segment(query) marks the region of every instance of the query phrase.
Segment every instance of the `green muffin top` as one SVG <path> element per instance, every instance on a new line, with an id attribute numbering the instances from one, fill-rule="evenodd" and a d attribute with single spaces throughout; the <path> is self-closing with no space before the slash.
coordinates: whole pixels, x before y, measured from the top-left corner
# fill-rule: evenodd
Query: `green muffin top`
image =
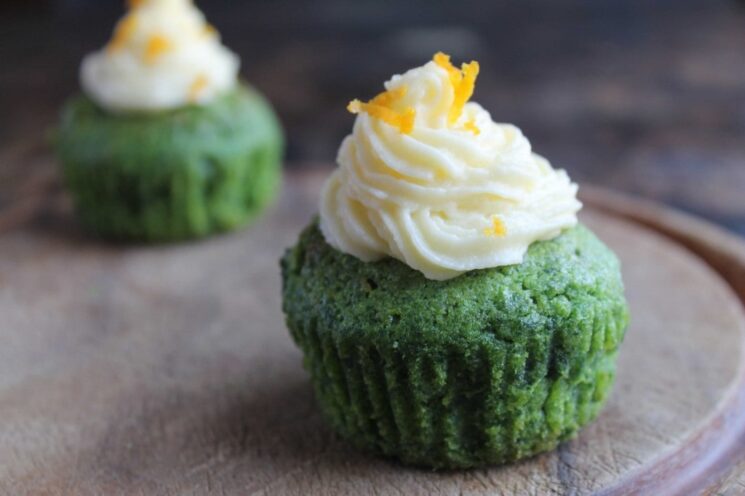
<path id="1" fill-rule="evenodd" d="M 280 133 L 278 123 L 265 99 L 253 89 L 244 85 L 239 86 L 219 97 L 209 105 L 191 105 L 157 113 L 141 112 L 122 115 L 112 114 L 99 106 L 87 96 L 81 95 L 69 101 L 63 110 L 57 133 L 56 144 L 63 161 L 106 162 L 116 157 L 134 164 L 149 163 L 163 168 L 178 167 L 196 152 L 219 155 L 234 154 L 254 144 L 261 144 L 268 140 L 277 141 Z"/>
<path id="2" fill-rule="evenodd" d="M 525 343 L 540 334 L 542 340 L 556 331 L 556 367 L 569 366 L 593 348 L 613 350 L 618 346 L 627 322 L 627 312 L 617 257 L 584 226 L 578 225 L 552 240 L 532 244 L 522 264 L 472 271 L 445 281 L 429 280 L 421 273 L 392 258 L 370 263 L 364 263 L 329 246 L 315 223 L 303 232 L 297 245 L 288 251 L 282 260 L 284 287 L 284 310 L 287 315 L 318 319 L 318 329 L 333 329 L 339 334 L 354 340 L 356 335 L 366 342 L 390 343 L 393 339 L 402 347 L 419 347 L 452 341 L 490 339 Z M 603 342 L 591 343 L 593 326 L 606 324 L 607 320 L 616 331 L 604 333 Z"/>

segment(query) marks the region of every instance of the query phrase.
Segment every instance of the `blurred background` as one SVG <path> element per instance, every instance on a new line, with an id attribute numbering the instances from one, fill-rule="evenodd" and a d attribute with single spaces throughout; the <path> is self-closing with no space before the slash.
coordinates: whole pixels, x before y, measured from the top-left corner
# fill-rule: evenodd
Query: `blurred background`
<path id="1" fill-rule="evenodd" d="M 499 121 L 514 123 L 523 129 L 537 152 L 549 158 L 554 166 L 567 169 L 575 180 L 590 182 L 651 198 L 703 216 L 745 236 L 745 3 L 734 0 L 528 0 L 505 2 L 486 0 L 435 1 L 329 0 L 204 0 L 197 3 L 223 35 L 224 42 L 243 58 L 243 75 L 272 100 L 285 126 L 289 140 L 288 169 L 332 164 L 341 139 L 349 132 L 353 119 L 344 109 L 350 98 L 371 98 L 391 75 L 428 61 L 438 49 L 452 54 L 456 62 L 478 59 L 482 68 L 474 97 Z M 14 202 L 35 183 L 34 175 L 51 164 L 44 140 L 65 98 L 78 91 L 77 72 L 81 56 L 104 45 L 124 8 L 122 0 L 1 0 L 0 9 L 0 209 Z"/>

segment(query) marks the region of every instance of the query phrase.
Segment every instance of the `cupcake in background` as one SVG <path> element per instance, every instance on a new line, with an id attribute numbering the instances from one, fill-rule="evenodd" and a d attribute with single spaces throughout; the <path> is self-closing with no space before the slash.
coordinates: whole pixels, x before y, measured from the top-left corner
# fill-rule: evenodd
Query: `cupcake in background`
<path id="1" fill-rule="evenodd" d="M 516 126 L 498 123 L 478 104 L 470 101 L 480 66 L 475 61 L 455 68 L 441 52 L 425 65 L 394 77 L 384 85 L 386 90 L 368 102 L 352 101 L 347 109 L 357 115 L 352 133 L 341 143 L 336 168 L 323 189 L 319 220 L 312 222 L 282 258 L 283 306 L 291 336 L 302 350 L 321 410 L 331 426 L 343 437 L 362 449 L 396 458 L 408 464 L 437 468 L 462 468 L 510 462 L 553 448 L 596 417 L 609 394 L 615 373 L 616 356 L 629 320 L 618 261 L 608 248 L 577 220 L 577 185 L 532 150 L 529 142 Z"/>
<path id="2" fill-rule="evenodd" d="M 119 22 L 109 43 L 102 49 L 86 56 L 79 71 L 83 94 L 66 102 L 55 140 L 66 183 L 82 224 L 92 232 L 107 238 L 149 241 L 175 241 L 231 230 L 245 224 L 274 198 L 280 181 L 280 164 L 283 142 L 280 125 L 269 103 L 254 89 L 238 80 L 239 58 L 222 44 L 219 34 L 190 0 L 130 0 L 128 12 Z"/>

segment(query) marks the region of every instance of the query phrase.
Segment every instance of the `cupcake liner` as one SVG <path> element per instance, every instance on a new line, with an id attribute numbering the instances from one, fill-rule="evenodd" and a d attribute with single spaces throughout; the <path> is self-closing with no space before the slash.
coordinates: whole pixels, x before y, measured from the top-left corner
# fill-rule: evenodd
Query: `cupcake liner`
<path id="1" fill-rule="evenodd" d="M 486 339 L 476 346 L 460 347 L 455 344 L 435 350 L 428 349 L 382 347 L 377 343 L 351 342 L 319 327 L 317 322 L 310 322 L 294 337 L 305 355 L 305 363 L 311 375 L 317 398 L 325 417 L 338 433 L 362 449 L 398 458 L 408 464 L 439 468 L 462 468 L 513 461 L 554 447 L 561 441 L 572 437 L 582 426 L 596 417 L 611 388 L 615 372 L 615 351 L 595 353 L 566 377 L 533 377 L 529 380 L 532 355 L 525 347 Z"/>

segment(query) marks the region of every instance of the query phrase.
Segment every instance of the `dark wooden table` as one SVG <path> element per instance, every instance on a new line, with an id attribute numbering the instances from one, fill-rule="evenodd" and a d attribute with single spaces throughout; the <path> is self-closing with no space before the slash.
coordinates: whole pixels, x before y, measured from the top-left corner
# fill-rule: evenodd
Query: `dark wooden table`
<path id="1" fill-rule="evenodd" d="M 341 138 L 348 132 L 353 119 L 343 108 L 353 97 L 371 97 L 390 75 L 426 61 L 437 49 L 451 52 L 458 59 L 473 58 L 481 61 L 482 71 L 475 96 L 499 121 L 513 122 L 522 127 L 535 149 L 576 178 L 652 198 L 703 216 L 745 235 L 745 3 L 730 0 L 525 1 L 515 2 L 417 0 L 410 2 L 326 0 L 313 1 L 283 0 L 244 2 L 213 0 L 200 2 L 210 18 L 222 31 L 226 42 L 242 56 L 244 76 L 272 98 L 289 135 L 288 163 L 295 164 L 333 160 Z M 64 98 L 77 90 L 77 69 L 81 56 L 104 43 L 122 8 L 122 0 L 4 0 L 0 5 L 0 150 L 31 141 L 41 142 Z"/>

